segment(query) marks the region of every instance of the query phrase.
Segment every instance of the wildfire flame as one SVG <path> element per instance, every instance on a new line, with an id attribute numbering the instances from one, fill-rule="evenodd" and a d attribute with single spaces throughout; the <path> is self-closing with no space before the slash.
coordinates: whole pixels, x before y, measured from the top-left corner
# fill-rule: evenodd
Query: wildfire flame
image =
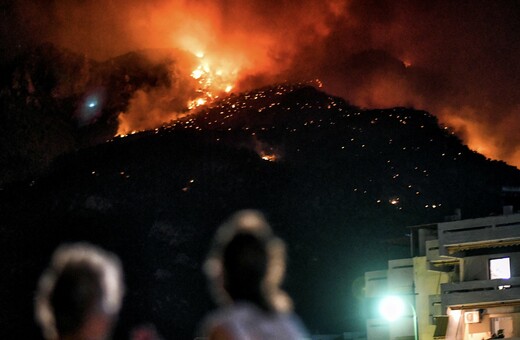
<path id="1" fill-rule="evenodd" d="M 191 110 L 203 105 L 207 105 L 224 93 L 230 93 L 233 89 L 237 80 L 238 70 L 230 65 L 227 67 L 221 63 L 219 64 L 214 62 L 202 52 L 196 52 L 195 55 L 198 59 L 199 63 L 195 69 L 191 73 L 191 77 L 197 81 L 199 85 L 197 92 L 199 96 L 188 103 L 188 108 Z"/>
<path id="2" fill-rule="evenodd" d="M 278 156 L 277 155 L 273 153 L 273 154 L 262 153 L 261 156 L 262 159 L 266 161 L 275 162 L 278 160 Z"/>
<path id="3" fill-rule="evenodd" d="M 183 82 L 179 86 L 190 89 L 184 92 L 191 94 L 185 97 L 186 102 L 182 102 L 175 108 L 168 107 L 170 100 L 178 95 L 179 87 L 172 89 L 160 89 L 149 91 L 141 90 L 136 92 L 130 102 L 129 111 L 121 113 L 118 118 L 119 124 L 116 136 L 123 137 L 141 130 L 154 128 L 190 114 L 199 107 L 210 104 L 224 94 L 230 93 L 235 87 L 239 76 L 240 63 L 234 62 L 224 56 L 210 57 L 205 53 L 196 50 L 193 54 L 196 63 L 193 69 L 184 69 L 185 77 L 196 81 Z M 172 71 L 171 78 L 178 79 L 177 71 Z"/>

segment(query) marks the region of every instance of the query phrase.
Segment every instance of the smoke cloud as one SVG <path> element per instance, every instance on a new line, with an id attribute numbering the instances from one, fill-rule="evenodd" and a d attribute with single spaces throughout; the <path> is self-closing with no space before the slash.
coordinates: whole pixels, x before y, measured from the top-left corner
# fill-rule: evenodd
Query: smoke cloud
<path id="1" fill-rule="evenodd" d="M 466 2 L 443 2 L 366 0 L 242 1 L 237 0 L 201 1 L 177 1 L 155 0 L 145 2 L 134 0 L 88 1 L 78 0 L 46 1 L 26 0 L 9 3 L 7 11 L 16 14 L 2 25 L 2 38 L 12 43 L 13 39 L 6 25 L 21 21 L 25 26 L 16 30 L 22 37 L 17 41 L 47 40 L 99 60 L 106 59 L 132 50 L 150 48 L 179 48 L 195 53 L 203 53 L 234 75 L 235 91 L 280 81 L 320 78 L 326 90 L 362 107 L 408 106 L 427 110 L 438 117 L 441 122 L 452 127 L 468 146 L 491 158 L 501 159 L 520 168 L 520 62 L 520 20 L 516 2 L 481 0 Z M 146 102 L 161 102 L 154 97 L 162 93 L 160 89 L 150 94 L 137 93 L 132 110 L 147 112 Z M 151 119 L 154 109 L 145 115 Z"/>

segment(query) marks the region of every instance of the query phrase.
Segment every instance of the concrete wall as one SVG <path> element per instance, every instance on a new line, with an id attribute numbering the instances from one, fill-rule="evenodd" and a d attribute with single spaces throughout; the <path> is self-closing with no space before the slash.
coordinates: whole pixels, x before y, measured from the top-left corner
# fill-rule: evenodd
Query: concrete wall
<path id="1" fill-rule="evenodd" d="M 410 258 L 403 259 L 393 260 L 388 261 L 388 290 L 394 294 L 408 294 L 413 293 L 414 284 L 413 280 L 414 280 L 413 260 L 414 259 Z"/>
<path id="2" fill-rule="evenodd" d="M 413 258 L 413 261 L 415 288 L 415 294 L 416 308 L 418 323 L 419 339 L 433 339 L 433 335 L 435 330 L 435 325 L 431 324 L 432 318 L 430 314 L 433 309 L 430 305 L 430 295 L 437 295 L 441 293 L 440 284 L 449 282 L 449 273 L 441 272 L 429 271 L 426 256 Z"/>
<path id="3" fill-rule="evenodd" d="M 387 282 L 387 270 L 382 270 L 378 271 L 365 272 L 365 298 L 372 298 L 380 296 L 386 293 L 388 285 Z"/>

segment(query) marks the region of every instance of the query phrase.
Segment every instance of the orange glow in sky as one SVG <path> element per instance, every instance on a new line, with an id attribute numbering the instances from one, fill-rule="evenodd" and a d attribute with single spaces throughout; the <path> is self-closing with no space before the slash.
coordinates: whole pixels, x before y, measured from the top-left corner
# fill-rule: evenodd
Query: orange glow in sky
<path id="1" fill-rule="evenodd" d="M 299 81 L 318 78 L 323 82 L 323 91 L 346 98 L 352 104 L 370 108 L 404 106 L 426 110 L 437 116 L 443 124 L 450 124 L 466 144 L 492 158 L 501 159 L 520 168 L 520 121 L 517 117 L 520 109 L 520 86 L 518 82 L 520 51 L 517 42 L 517 14 L 515 2 L 435 2 L 426 6 L 421 2 L 383 2 L 380 7 L 362 0 L 286 1 L 267 3 L 263 1 L 217 0 L 186 1 L 168 0 L 59 1 L 45 8 L 36 1 L 23 0 L 18 21 L 26 23 L 28 32 L 34 32 L 37 37 L 102 61 L 132 51 L 147 49 L 179 49 L 191 53 L 196 61 L 181 72 L 171 71 L 176 88 L 166 91 L 153 89 L 152 93 L 135 93 L 129 109 L 120 120 L 126 132 L 152 127 L 185 114 L 187 109 L 209 104 L 211 100 L 226 93 L 243 91 L 283 81 Z M 168 105 L 172 98 L 178 98 L 180 90 L 185 109 Z"/>

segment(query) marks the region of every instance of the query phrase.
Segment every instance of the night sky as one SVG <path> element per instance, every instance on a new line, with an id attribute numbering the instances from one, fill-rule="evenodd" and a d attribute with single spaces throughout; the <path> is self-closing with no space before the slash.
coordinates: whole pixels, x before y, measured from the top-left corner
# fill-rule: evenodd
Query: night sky
<path id="1" fill-rule="evenodd" d="M 73 0 L 57 1 L 4 1 L 0 8 L 1 59 L 8 59 L 32 45 L 48 41 L 98 60 L 104 60 L 136 49 L 153 48 L 179 48 L 195 53 L 203 52 L 223 65 L 233 65 L 235 90 L 243 90 L 280 81 L 318 78 L 324 82 L 324 91 L 341 96 L 360 107 L 381 107 L 408 106 L 427 110 L 439 117 L 441 123 L 451 126 L 471 148 L 487 156 L 520 167 L 520 122 L 517 118 L 520 110 L 520 19 L 519 4 L 514 1 L 397 1 L 242 1 L 230 0 L 189 2 L 156 0 L 144 2 L 132 0 L 92 1 Z"/>

